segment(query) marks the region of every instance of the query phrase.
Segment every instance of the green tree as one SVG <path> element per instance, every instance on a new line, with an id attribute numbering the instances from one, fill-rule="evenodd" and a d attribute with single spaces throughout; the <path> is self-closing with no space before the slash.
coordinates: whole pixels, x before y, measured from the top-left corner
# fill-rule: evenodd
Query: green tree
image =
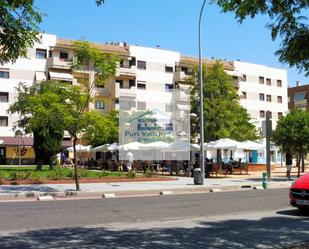
<path id="1" fill-rule="evenodd" d="M 73 45 L 74 57 L 72 63 L 72 70 L 78 70 L 82 72 L 82 76 L 79 80 L 79 89 L 74 90 L 70 99 L 70 105 L 69 109 L 71 114 L 69 121 L 66 125 L 66 129 L 72 137 L 73 141 L 74 166 L 75 172 L 76 191 L 80 191 L 78 172 L 76 145 L 78 138 L 87 126 L 87 115 L 85 114 L 89 108 L 89 104 L 95 100 L 96 87 L 100 86 L 104 86 L 105 82 L 111 77 L 115 75 L 118 59 L 114 56 L 110 54 L 106 54 L 94 47 L 87 41 L 76 41 Z M 81 89 L 82 94 L 79 93 Z"/>
<path id="2" fill-rule="evenodd" d="M 18 57 L 26 57 L 28 48 L 33 46 L 35 42 L 40 42 L 39 29 L 38 25 L 42 22 L 41 14 L 37 11 L 33 5 L 34 0 L 0 0 L 0 64 L 2 64 L 10 62 L 14 63 Z"/>
<path id="3" fill-rule="evenodd" d="M 91 112 L 85 113 L 85 121 L 87 122 L 85 125 L 85 132 L 83 135 L 83 139 L 87 141 L 94 147 L 96 147 L 108 143 L 112 143 L 118 141 L 119 136 L 118 125 L 118 112 L 114 110 L 103 115 L 100 113 L 95 111 Z"/>
<path id="4" fill-rule="evenodd" d="M 278 145 L 282 146 L 284 152 L 290 151 L 292 153 L 296 156 L 296 163 L 298 170 L 298 178 L 300 175 L 300 163 L 304 155 L 308 151 L 309 141 L 309 112 L 300 110 L 295 108 L 291 113 L 287 114 L 285 117 L 281 117 L 278 122 L 275 130 L 272 135 L 272 140 Z"/>
<path id="5" fill-rule="evenodd" d="M 217 62 L 213 66 L 203 70 L 203 76 L 204 82 L 203 86 L 204 98 L 204 119 L 205 141 L 210 141 L 219 139 L 225 137 L 235 139 L 239 141 L 248 140 L 255 140 L 257 137 L 255 127 L 254 125 L 250 123 L 250 117 L 244 108 L 239 105 L 236 87 L 232 77 L 225 73 L 222 63 Z M 191 112 L 194 113 L 199 114 L 199 98 L 197 98 L 198 94 L 197 73 L 195 73 L 191 79 L 193 86 L 191 93 Z M 191 132 L 193 135 L 199 133 L 199 118 L 192 119 L 192 130 Z"/>
<path id="6" fill-rule="evenodd" d="M 16 125 L 16 128 L 22 128 L 26 134 L 33 134 L 34 141 L 33 146 L 35 153 L 35 160 L 40 170 L 42 163 L 49 163 L 52 156 L 59 153 L 64 132 L 66 120 L 68 116 L 67 112 L 66 101 L 70 95 L 70 91 L 67 91 L 66 84 L 45 82 L 44 83 L 28 86 L 22 83 L 17 87 L 17 101 L 11 105 L 8 111 L 13 114 L 14 113 L 19 114 L 19 119 Z"/>
<path id="7" fill-rule="evenodd" d="M 257 14 L 268 15 L 271 21 L 266 26 L 271 29 L 271 36 L 274 41 L 278 36 L 282 37 L 282 41 L 281 46 L 275 54 L 279 56 L 279 60 L 280 62 L 289 64 L 289 66 L 296 66 L 300 71 L 304 71 L 307 77 L 309 74 L 309 51 L 308 47 L 309 41 L 309 26 L 308 26 L 306 13 L 308 13 L 309 5 L 309 1 L 305 0 L 289 1 L 290 0 L 270 1 L 263 0 L 259 1 L 245 0 L 240 1 L 238 0 L 213 0 L 213 2 L 218 4 L 222 8 L 224 12 L 235 12 L 235 18 L 241 23 L 248 17 L 254 18 Z"/>

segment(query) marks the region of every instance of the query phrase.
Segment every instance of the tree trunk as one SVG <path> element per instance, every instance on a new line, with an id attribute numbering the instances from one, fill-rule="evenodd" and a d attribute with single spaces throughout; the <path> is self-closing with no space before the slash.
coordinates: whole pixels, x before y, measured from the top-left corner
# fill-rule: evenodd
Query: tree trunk
<path id="1" fill-rule="evenodd" d="M 80 190 L 79 180 L 78 167 L 77 160 L 76 147 L 77 137 L 74 137 L 73 142 L 73 148 L 74 164 L 74 169 L 75 173 L 74 175 L 75 177 L 76 191 L 80 191 L 81 189 Z"/>
<path id="2" fill-rule="evenodd" d="M 301 161 L 302 159 L 301 164 L 302 162 L 301 167 L 301 172 L 304 173 L 305 171 L 305 167 L 304 160 L 305 154 L 302 154 L 302 156 Z"/>
<path id="3" fill-rule="evenodd" d="M 296 160 L 297 172 L 297 177 L 300 177 L 300 168 L 301 154 L 297 154 Z"/>

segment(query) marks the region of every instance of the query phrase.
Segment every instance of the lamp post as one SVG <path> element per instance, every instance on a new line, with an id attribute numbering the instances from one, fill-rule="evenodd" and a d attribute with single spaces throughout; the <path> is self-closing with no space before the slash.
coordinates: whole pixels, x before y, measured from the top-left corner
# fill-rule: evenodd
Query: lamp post
<path id="1" fill-rule="evenodd" d="M 198 30 L 199 48 L 199 75 L 200 105 L 200 116 L 199 120 L 200 126 L 200 161 L 201 175 L 202 173 L 201 180 L 201 184 L 204 185 L 205 172 L 205 168 L 204 145 L 204 129 L 203 104 L 203 79 L 202 62 L 202 58 L 201 31 L 201 21 L 204 8 L 206 1 L 207 0 L 203 0 L 203 3 L 200 11 L 199 20 Z"/>

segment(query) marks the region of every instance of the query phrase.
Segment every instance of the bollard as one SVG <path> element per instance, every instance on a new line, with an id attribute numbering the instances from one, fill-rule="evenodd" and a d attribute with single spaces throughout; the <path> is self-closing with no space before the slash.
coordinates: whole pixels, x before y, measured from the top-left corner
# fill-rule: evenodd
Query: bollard
<path id="1" fill-rule="evenodd" d="M 268 188 L 267 173 L 265 172 L 263 172 L 262 177 L 262 185 L 264 189 L 267 189 Z"/>

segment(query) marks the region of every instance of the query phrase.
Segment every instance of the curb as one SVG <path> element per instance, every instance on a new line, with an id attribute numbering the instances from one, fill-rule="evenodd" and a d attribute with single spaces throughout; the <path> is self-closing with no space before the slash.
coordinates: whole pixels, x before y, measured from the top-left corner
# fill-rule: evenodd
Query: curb
<path id="1" fill-rule="evenodd" d="M 264 190 L 260 184 L 252 185 L 246 184 L 241 185 L 227 186 L 210 187 L 212 186 L 197 188 L 178 188 L 166 190 L 159 189 L 149 190 L 134 190 L 114 191 L 113 193 L 101 191 L 87 192 L 68 191 L 62 192 L 29 192 L 10 194 L 6 194 L 0 195 L 0 202 L 3 201 L 36 200 L 40 197 L 44 196 L 51 197 L 56 200 L 75 199 L 85 199 L 102 198 L 133 197 L 158 196 L 178 195 L 185 194 L 200 194 L 207 193 L 224 192 L 237 191 Z M 273 189 L 290 188 L 286 185 L 276 185 L 274 186 L 270 186 L 269 189 Z"/>

